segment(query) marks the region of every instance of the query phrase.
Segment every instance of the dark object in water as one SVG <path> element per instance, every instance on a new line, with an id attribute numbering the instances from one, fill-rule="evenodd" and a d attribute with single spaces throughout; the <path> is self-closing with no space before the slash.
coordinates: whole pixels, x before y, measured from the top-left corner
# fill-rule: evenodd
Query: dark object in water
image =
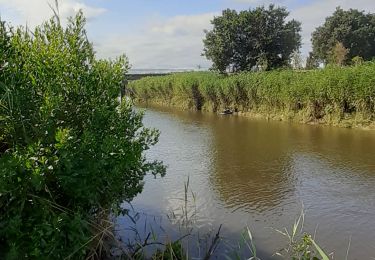
<path id="1" fill-rule="evenodd" d="M 232 112 L 230 109 L 226 109 L 224 110 L 219 114 L 224 115 L 228 115 L 233 114 L 233 110 Z"/>

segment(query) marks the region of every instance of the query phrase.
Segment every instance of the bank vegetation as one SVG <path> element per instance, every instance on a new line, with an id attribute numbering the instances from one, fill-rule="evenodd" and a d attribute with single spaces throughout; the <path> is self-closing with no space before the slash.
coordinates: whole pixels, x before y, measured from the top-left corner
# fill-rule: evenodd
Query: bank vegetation
<path id="1" fill-rule="evenodd" d="M 245 72 L 236 74 L 226 75 L 210 72 L 177 73 L 159 77 L 147 77 L 136 81 L 130 82 L 129 87 L 132 96 L 138 103 L 153 104 L 158 104 L 189 109 L 218 112 L 224 109 L 230 109 L 244 115 L 259 116 L 271 119 L 296 121 L 306 123 L 318 123 L 348 127 L 355 127 L 374 128 L 375 110 L 375 62 L 367 62 L 362 64 L 344 67 L 330 65 L 323 69 L 309 70 L 279 70 L 259 72 Z"/>

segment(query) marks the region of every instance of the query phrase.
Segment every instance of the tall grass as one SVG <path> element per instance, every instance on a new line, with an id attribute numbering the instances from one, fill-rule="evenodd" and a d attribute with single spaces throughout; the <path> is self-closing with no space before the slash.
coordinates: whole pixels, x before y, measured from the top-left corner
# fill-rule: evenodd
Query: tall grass
<path id="1" fill-rule="evenodd" d="M 305 122 L 320 122 L 330 124 L 338 124 L 343 123 L 348 126 L 361 125 L 369 125 L 374 122 L 375 102 L 375 62 L 370 62 L 362 65 L 342 68 L 336 67 L 328 67 L 324 69 L 307 71 L 284 70 L 267 72 L 249 72 L 225 76 L 210 72 L 201 72 L 179 73 L 158 77 L 147 77 L 136 81 L 130 82 L 129 87 L 134 98 L 139 102 L 155 103 L 199 110 L 216 111 L 226 108 L 230 108 L 236 111 L 257 113 L 267 116 L 275 116 L 279 119 L 292 119 Z"/>

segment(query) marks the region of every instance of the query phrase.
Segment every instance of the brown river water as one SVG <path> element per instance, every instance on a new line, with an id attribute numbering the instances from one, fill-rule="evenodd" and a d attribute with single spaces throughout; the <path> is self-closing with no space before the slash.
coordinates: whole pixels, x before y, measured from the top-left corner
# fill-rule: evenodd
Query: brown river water
<path id="1" fill-rule="evenodd" d="M 162 160 L 168 167 L 166 177 L 146 176 L 143 192 L 135 198 L 132 204 L 134 211 L 141 212 L 138 217 L 138 227 L 150 228 L 156 233 L 164 233 L 164 240 L 169 232 L 171 237 L 178 237 L 175 224 L 171 224 L 166 215 L 179 210 L 183 207 L 184 185 L 188 178 L 190 183 L 189 189 L 194 193 L 194 227 L 203 234 L 207 230 L 215 231 L 222 224 L 221 233 L 227 244 L 235 244 L 239 239 L 244 228 L 249 227 L 253 234 L 258 254 L 261 259 L 281 259 L 272 255 L 286 244 L 286 240 L 273 229 L 291 228 L 303 208 L 305 216 L 304 230 L 315 235 L 315 240 L 328 253 L 333 253 L 334 259 L 345 259 L 349 247 L 348 259 L 375 259 L 375 131 L 370 131 L 311 125 L 304 125 L 245 118 L 233 115 L 228 116 L 163 108 L 147 108 L 144 120 L 146 126 L 161 130 L 159 143 L 146 153 L 149 159 Z M 130 222 L 124 217 L 119 219 L 120 228 Z M 127 232 L 123 231 L 119 233 L 126 239 Z M 191 255 L 200 255 L 192 250 Z M 160 217 L 165 219 L 155 221 Z"/>

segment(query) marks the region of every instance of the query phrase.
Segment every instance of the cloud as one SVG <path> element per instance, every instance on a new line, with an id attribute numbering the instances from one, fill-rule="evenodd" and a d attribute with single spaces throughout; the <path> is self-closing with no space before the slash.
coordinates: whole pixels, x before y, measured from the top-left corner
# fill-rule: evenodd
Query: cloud
<path id="1" fill-rule="evenodd" d="M 193 15 L 179 15 L 167 18 L 158 16 L 143 17 L 141 23 L 131 24 L 130 33 L 127 25 L 115 20 L 102 21 L 98 18 L 95 23 L 100 20 L 99 26 L 89 26 L 88 31 L 90 38 L 94 43 L 98 56 L 104 58 L 115 57 L 124 53 L 128 55 L 134 68 L 193 68 L 199 65 L 208 68 L 211 63 L 201 56 L 203 48 L 204 29 L 211 29 L 210 20 L 221 11 L 217 10 L 212 12 Z M 290 17 L 302 22 L 302 34 L 303 40 L 302 55 L 306 56 L 311 49 L 311 34 L 316 27 L 324 23 L 325 18 L 333 13 L 336 7 L 340 6 L 345 9 L 354 8 L 371 12 L 375 12 L 374 0 L 303 0 L 274 0 L 275 5 L 287 6 L 291 13 Z M 48 6 L 47 1 L 54 3 L 54 0 L 0 0 L 0 17 L 15 24 L 26 24 L 30 26 L 35 26 L 51 16 L 52 12 Z M 60 13 L 63 19 L 82 9 L 89 20 L 94 18 L 106 11 L 106 9 L 92 6 L 88 0 L 60 0 Z M 271 0 L 225 0 L 225 7 L 234 8 L 248 8 L 249 3 L 252 7 L 270 4 Z M 110 28 L 111 23 L 116 23 L 115 29 Z M 104 4 L 107 1 L 100 1 Z"/>
<path id="2" fill-rule="evenodd" d="M 176 16 L 168 19 L 164 21 L 160 21 L 150 28 L 152 32 L 157 33 L 177 36 L 182 34 L 185 35 L 202 35 L 204 28 L 209 26 L 210 22 L 214 15 L 213 13 L 206 13 L 208 14 L 203 14 L 187 16 L 188 15 L 180 16 Z"/>
<path id="3" fill-rule="evenodd" d="M 201 55 L 203 48 L 204 29 L 210 29 L 210 22 L 216 13 L 205 13 L 197 15 L 189 15 L 177 16 L 166 19 L 158 18 L 149 20 L 139 31 L 125 35 L 118 34 L 108 37 L 104 37 L 94 45 L 100 57 L 113 57 L 125 52 L 135 68 L 194 68 L 200 65 L 204 67 L 209 67 L 210 63 Z"/>
<path id="4" fill-rule="evenodd" d="M 49 5 L 49 4 L 54 7 L 55 0 L 10 0 L 0 0 L 0 8 L 5 11 L 4 13 L 8 15 L 7 19 L 18 24 L 26 24 L 31 27 L 38 25 L 53 15 L 53 13 Z M 75 0 L 65 0 L 63 1 L 59 1 L 59 13 L 62 21 L 66 21 L 66 18 L 75 14 L 81 9 L 84 13 L 87 19 L 91 19 L 107 11 L 103 8 L 99 8 L 88 5 L 81 1 Z"/>

